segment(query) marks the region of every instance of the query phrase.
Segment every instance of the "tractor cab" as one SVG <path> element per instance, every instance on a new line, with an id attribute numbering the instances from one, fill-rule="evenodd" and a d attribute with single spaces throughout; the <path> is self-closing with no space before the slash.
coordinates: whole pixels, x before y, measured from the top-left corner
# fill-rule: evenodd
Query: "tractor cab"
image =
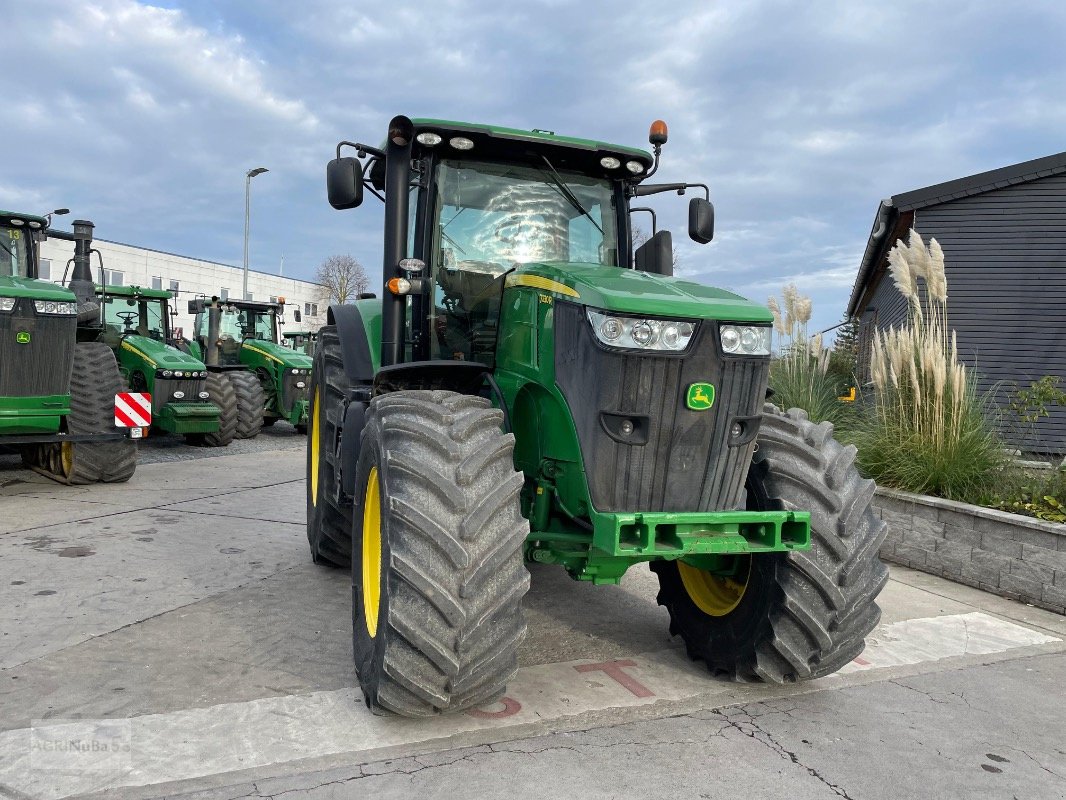
<path id="1" fill-rule="evenodd" d="M 216 302 L 219 316 L 217 340 L 218 350 L 218 365 L 223 366 L 238 366 L 242 364 L 241 353 L 245 343 L 278 343 L 278 321 L 283 309 L 283 304 L 250 301 Z M 208 337 L 209 313 L 205 313 L 206 305 L 202 300 L 190 302 L 190 311 L 196 314 L 194 329 L 194 338 L 204 346 Z"/>
<path id="2" fill-rule="evenodd" d="M 305 353 L 309 355 L 313 352 L 314 344 L 317 339 L 317 332 L 311 331 L 287 331 L 282 334 L 284 342 L 283 343 L 292 350 Z"/>
<path id="3" fill-rule="evenodd" d="M 311 358 L 303 352 L 295 352 L 279 342 L 279 324 L 283 321 L 284 297 L 275 302 L 209 300 L 201 297 L 189 302 L 189 313 L 194 314 L 194 341 L 190 344 L 193 354 L 200 353 L 209 371 L 229 372 L 231 380 L 236 382 L 240 394 L 247 389 L 249 399 L 244 405 L 250 408 L 254 406 L 263 424 L 271 424 L 282 418 L 302 431 L 305 427 L 307 415 L 307 385 L 311 369 Z M 249 382 L 239 372 L 248 372 L 254 380 Z"/>
<path id="4" fill-rule="evenodd" d="M 105 337 L 139 336 L 166 343 L 170 338 L 169 300 L 170 296 L 168 292 L 130 287 L 113 287 L 101 287 L 97 294 L 103 307 Z"/>

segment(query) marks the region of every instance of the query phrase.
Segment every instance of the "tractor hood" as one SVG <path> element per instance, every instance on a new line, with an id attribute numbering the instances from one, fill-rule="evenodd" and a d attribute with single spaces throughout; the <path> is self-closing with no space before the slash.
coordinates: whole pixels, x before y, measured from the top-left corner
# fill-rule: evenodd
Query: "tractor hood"
<path id="1" fill-rule="evenodd" d="M 576 303 L 617 313 L 697 319 L 712 319 L 742 322 L 771 323 L 773 318 L 768 309 L 732 293 L 691 281 L 633 270 L 599 265 L 548 262 L 524 264 L 507 277 L 507 286 L 527 286 L 553 292 Z"/>
<path id="2" fill-rule="evenodd" d="M 273 342 L 257 339 L 246 339 L 243 344 L 244 350 L 250 350 L 270 360 L 280 364 L 287 368 L 311 369 L 313 361 L 311 357 Z"/>
<path id="3" fill-rule="evenodd" d="M 194 357 L 154 339 L 137 335 L 124 335 L 121 344 L 122 349 L 142 358 L 151 368 L 158 369 L 201 371 L 207 369 L 203 363 Z"/>
<path id="4" fill-rule="evenodd" d="M 46 281 L 20 277 L 0 276 L 0 297 L 25 297 L 34 299 L 72 302 L 76 301 L 75 294 L 66 288 Z"/>

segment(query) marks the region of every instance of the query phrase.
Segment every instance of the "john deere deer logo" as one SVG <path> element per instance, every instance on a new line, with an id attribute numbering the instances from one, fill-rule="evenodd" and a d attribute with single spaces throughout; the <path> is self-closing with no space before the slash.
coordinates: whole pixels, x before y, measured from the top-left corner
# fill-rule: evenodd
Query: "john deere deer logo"
<path id="1" fill-rule="evenodd" d="M 686 400 L 686 404 L 689 409 L 696 411 L 701 411 L 710 409 L 713 405 L 715 397 L 715 389 L 712 384 L 700 382 L 691 384 L 688 388 Z"/>

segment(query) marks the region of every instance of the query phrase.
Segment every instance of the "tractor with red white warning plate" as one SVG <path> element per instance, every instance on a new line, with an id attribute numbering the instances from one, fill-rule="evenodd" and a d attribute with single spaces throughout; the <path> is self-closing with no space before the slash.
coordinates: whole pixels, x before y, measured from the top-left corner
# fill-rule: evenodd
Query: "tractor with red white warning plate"
<path id="1" fill-rule="evenodd" d="M 76 219 L 71 232 L 50 229 L 51 217 L 0 211 L 0 447 L 18 449 L 26 466 L 64 484 L 128 481 L 135 471 L 137 460 L 136 440 L 146 434 L 151 421 L 149 412 L 146 425 L 129 425 L 121 420 L 143 422 L 137 396 L 116 400 L 127 389 L 112 349 L 98 340 L 104 325 L 90 263 L 93 223 Z M 46 235 L 75 242 L 70 282 L 64 287 L 38 278 L 38 243 Z"/>

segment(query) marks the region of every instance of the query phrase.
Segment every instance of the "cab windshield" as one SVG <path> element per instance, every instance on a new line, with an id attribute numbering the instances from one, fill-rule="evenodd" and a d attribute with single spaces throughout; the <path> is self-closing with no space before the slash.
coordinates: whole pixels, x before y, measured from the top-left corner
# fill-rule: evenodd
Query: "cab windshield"
<path id="1" fill-rule="evenodd" d="M 438 167 L 430 204 L 433 216 L 429 232 L 430 258 L 434 288 L 430 322 L 432 358 L 471 360 L 492 363 L 504 276 L 516 267 L 533 262 L 587 263 L 611 266 L 618 265 L 617 192 L 615 184 L 605 178 L 556 169 L 546 160 L 542 165 L 482 162 L 470 160 L 443 160 Z"/>
<path id="2" fill-rule="evenodd" d="M 25 231 L 14 228 L 0 228 L 0 277 L 29 277 L 29 260 L 28 235 Z"/>
<path id="3" fill-rule="evenodd" d="M 142 299 L 109 296 L 102 298 L 104 304 L 104 320 L 109 332 L 113 334 L 125 335 L 129 334 L 142 336 L 162 341 L 167 338 L 167 316 L 163 301 L 159 299 Z"/>
<path id="4" fill-rule="evenodd" d="M 242 341 L 246 339 L 255 339 L 267 341 L 275 341 L 273 312 L 268 310 L 238 309 L 231 307 L 223 307 L 220 322 L 220 337 Z"/>
<path id="5" fill-rule="evenodd" d="M 442 267 L 499 274 L 524 263 L 554 261 L 617 265 L 617 246 L 615 192 L 610 180 L 564 171 L 557 171 L 546 161 L 543 166 L 444 160 L 438 169 L 434 204 L 436 225 L 434 247 Z"/>

